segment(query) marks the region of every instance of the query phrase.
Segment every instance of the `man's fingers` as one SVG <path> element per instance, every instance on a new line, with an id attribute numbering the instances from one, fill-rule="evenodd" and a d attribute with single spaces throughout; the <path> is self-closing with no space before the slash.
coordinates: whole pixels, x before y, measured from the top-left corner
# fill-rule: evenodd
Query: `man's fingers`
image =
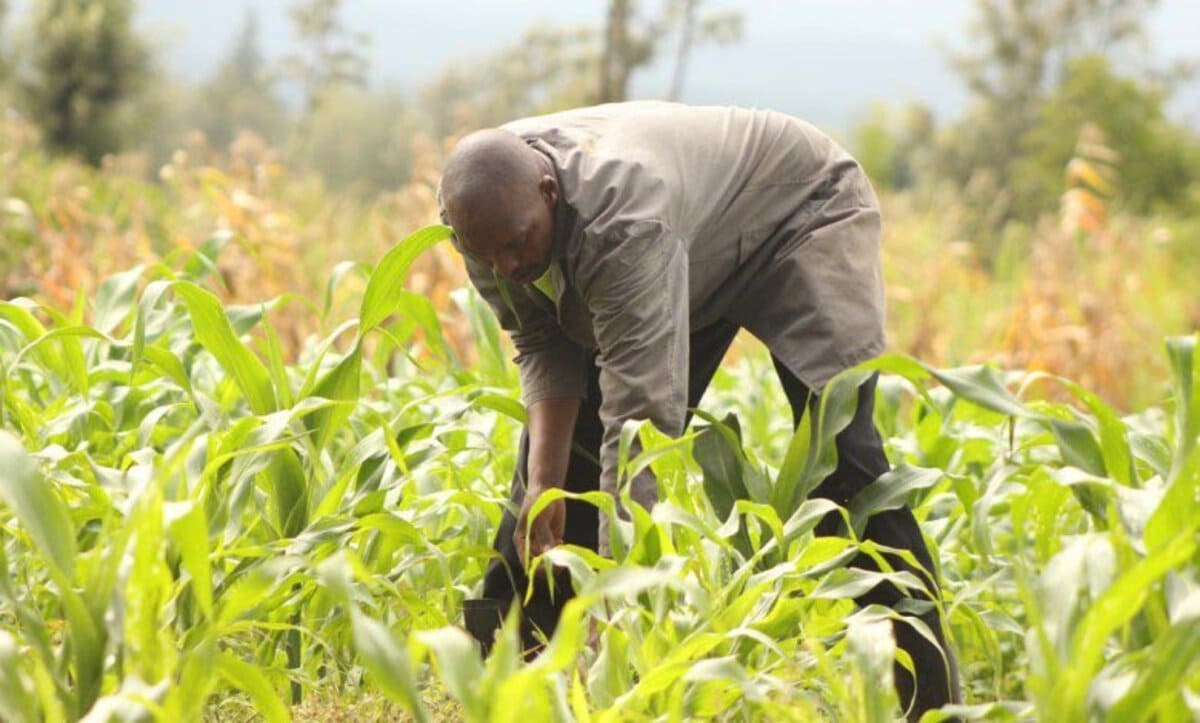
<path id="1" fill-rule="evenodd" d="M 548 517 L 544 515 L 532 525 L 532 546 L 536 546 L 538 550 L 536 554 L 540 554 L 556 544 L 555 536 L 552 532 Z"/>

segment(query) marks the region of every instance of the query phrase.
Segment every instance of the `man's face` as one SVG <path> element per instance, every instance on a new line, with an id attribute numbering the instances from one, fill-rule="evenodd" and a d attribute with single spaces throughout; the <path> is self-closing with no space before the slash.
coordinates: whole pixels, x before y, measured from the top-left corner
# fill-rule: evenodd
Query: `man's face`
<path id="1" fill-rule="evenodd" d="M 449 213 L 460 247 L 465 254 L 488 264 L 508 281 L 526 285 L 540 277 L 550 265 L 554 233 L 554 210 L 558 194 L 557 183 L 553 176 L 544 175 L 536 189 L 515 189 L 511 192 L 495 194 L 489 201 L 465 204 L 463 208 L 450 207 Z"/>

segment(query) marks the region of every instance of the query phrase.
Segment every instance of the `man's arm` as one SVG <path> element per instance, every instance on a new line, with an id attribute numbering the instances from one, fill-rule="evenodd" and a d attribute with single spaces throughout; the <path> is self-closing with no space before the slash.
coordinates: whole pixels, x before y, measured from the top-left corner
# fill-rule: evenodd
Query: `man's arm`
<path id="1" fill-rule="evenodd" d="M 528 512 L 544 490 L 564 485 L 573 437 L 573 429 L 586 383 L 586 358 L 583 351 L 564 336 L 555 319 L 545 310 L 537 306 L 522 287 L 511 286 L 507 295 L 501 292 L 498 279 L 485 264 L 463 254 L 470 280 L 496 314 L 501 325 L 509 334 L 518 352 L 516 362 L 520 373 L 522 397 L 527 409 L 527 426 L 530 448 L 527 460 L 526 491 L 514 533 L 514 545 L 525 561 L 562 542 L 565 526 L 565 504 L 563 500 L 555 501 L 539 515 L 532 530 L 528 530 Z M 527 530 L 530 538 L 530 549 L 526 551 Z"/>
<path id="2" fill-rule="evenodd" d="M 562 542 L 565 528 L 565 503 L 562 499 L 552 502 L 531 524 L 528 515 L 533 505 L 544 491 L 564 486 L 570 456 L 574 427 L 580 405 L 580 399 L 575 397 L 544 399 L 533 403 L 527 407 L 529 445 L 525 496 L 514 533 L 514 546 L 524 554 L 527 533 L 529 540 L 529 555 L 521 555 L 528 565 L 529 559 Z"/>
<path id="3" fill-rule="evenodd" d="M 617 495 L 617 468 L 621 426 L 630 419 L 649 419 L 664 433 L 674 436 L 682 433 L 686 416 L 688 374 L 689 332 L 688 259 L 684 244 L 658 221 L 642 221 L 626 235 L 596 246 L 598 255 L 582 264 L 589 276 L 579 286 L 589 308 L 599 349 L 600 418 L 604 428 L 601 450 L 601 491 Z M 648 468 L 630 481 L 630 493 L 635 502 L 650 508 L 657 499 L 657 484 Z M 607 516 L 600 515 L 599 543 L 601 554 L 610 555 Z M 636 444 L 630 455 L 638 453 Z"/>

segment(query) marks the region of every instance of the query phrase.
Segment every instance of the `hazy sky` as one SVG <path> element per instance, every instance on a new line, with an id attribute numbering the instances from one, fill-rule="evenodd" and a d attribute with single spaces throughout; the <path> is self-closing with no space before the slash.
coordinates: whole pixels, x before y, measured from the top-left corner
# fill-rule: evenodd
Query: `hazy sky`
<path id="1" fill-rule="evenodd" d="M 965 0 L 708 0 L 704 7 L 741 10 L 746 20 L 743 41 L 726 47 L 702 47 L 693 52 L 683 100 L 770 107 L 800 115 L 835 130 L 847 127 L 873 101 L 923 100 L 944 116 L 961 110 L 966 93 L 945 60 L 944 47 L 961 47 L 974 2 Z M 519 2 L 472 0 L 345 0 L 345 21 L 350 27 L 369 32 L 373 40 L 369 48 L 372 85 L 391 84 L 410 90 L 451 61 L 466 62 L 485 56 L 488 51 L 517 41 L 524 30 L 538 23 L 602 25 L 606 0 L 526 0 Z M 270 58 L 287 53 L 292 35 L 286 12 L 288 0 L 142 0 L 141 23 L 160 39 L 169 69 L 191 79 L 206 77 L 226 52 L 248 9 L 258 14 L 264 50 Z M 1200 0 L 1163 0 L 1148 22 L 1152 57 L 1158 60 L 1200 55 Z M 639 97 L 665 96 L 669 85 L 669 63 L 663 62 L 634 76 L 632 94 Z M 1179 98 L 1175 111 L 1200 126 L 1200 97 Z M 1200 85 L 1193 83 L 1188 92 L 1200 96 Z"/>

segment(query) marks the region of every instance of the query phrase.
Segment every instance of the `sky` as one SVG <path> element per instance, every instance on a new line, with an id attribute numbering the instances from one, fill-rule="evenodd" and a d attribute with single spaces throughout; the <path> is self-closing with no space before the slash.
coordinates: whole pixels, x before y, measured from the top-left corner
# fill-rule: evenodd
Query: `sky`
<path id="1" fill-rule="evenodd" d="M 947 61 L 947 49 L 964 46 L 973 0 L 707 0 L 704 8 L 740 10 L 745 18 L 744 38 L 734 45 L 699 47 L 692 54 L 683 99 L 689 102 L 768 107 L 798 115 L 834 131 L 847 129 L 875 100 L 896 104 L 919 99 L 944 118 L 961 111 L 968 97 Z M 517 42 L 525 29 L 539 24 L 600 26 L 604 19 L 606 0 L 524 0 L 520 2 L 473 0 L 344 0 L 344 20 L 349 27 L 370 33 L 370 82 L 374 87 L 391 86 L 410 91 L 450 62 L 475 62 L 494 49 Z M 286 10 L 290 0 L 141 0 L 138 21 L 159 40 L 168 70 L 194 81 L 208 76 L 228 49 L 248 9 L 258 17 L 267 58 L 279 58 L 291 49 L 292 33 Z M 1200 0 L 1163 0 L 1147 21 L 1150 58 L 1156 63 L 1200 55 Z M 668 92 L 671 64 L 661 62 L 633 76 L 633 97 L 662 97 Z M 1175 116 L 1200 127 L 1200 83 L 1194 83 L 1172 108 Z"/>

